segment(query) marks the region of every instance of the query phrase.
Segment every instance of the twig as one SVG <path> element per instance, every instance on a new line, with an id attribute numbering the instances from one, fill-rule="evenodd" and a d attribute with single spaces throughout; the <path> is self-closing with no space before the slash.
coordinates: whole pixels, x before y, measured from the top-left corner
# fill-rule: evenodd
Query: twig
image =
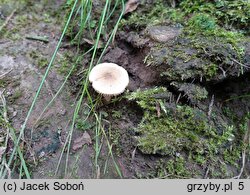
<path id="1" fill-rule="evenodd" d="M 208 117 L 209 119 L 211 115 L 214 102 L 214 95 L 212 95 L 212 97 L 211 101 L 209 105 Z"/>
<path id="2" fill-rule="evenodd" d="M 234 177 L 234 179 L 240 179 L 241 176 L 244 170 L 246 158 L 246 150 L 250 142 L 250 119 L 248 122 L 248 128 L 246 134 L 245 132 L 244 141 L 245 147 L 242 153 L 242 165 L 239 175 Z"/>
<path id="3" fill-rule="evenodd" d="M 176 2 L 177 1 L 173 0 L 171 2 L 171 7 L 174 8 L 176 7 Z"/>
<path id="4" fill-rule="evenodd" d="M 244 170 L 245 164 L 246 148 L 245 150 L 244 148 L 244 151 L 242 153 L 242 166 L 240 172 L 238 176 L 232 177 L 235 179 L 240 179 L 241 176 Z"/>
<path id="5" fill-rule="evenodd" d="M 170 105 L 172 102 L 173 94 L 171 93 L 169 100 Z"/>
<path id="6" fill-rule="evenodd" d="M 4 23 L 0 26 L 0 33 L 5 26 L 6 26 L 13 16 L 16 11 L 16 9 L 14 9 L 11 13 L 6 19 Z"/>
<path id="7" fill-rule="evenodd" d="M 15 141 L 16 140 L 15 133 L 12 128 L 7 125 L 6 125 L 7 133 L 6 131 L 5 145 L 7 149 L 9 138 L 13 138 L 12 139 L 15 145 L 16 144 Z M 6 124 L 8 124 L 9 122 L 7 114 L 7 109 L 5 97 L 3 96 L 3 92 L 0 91 L 0 99 L 2 100 L 3 110 L 3 118 Z M 20 157 L 21 162 L 21 166 L 24 168 L 25 175 L 26 173 L 27 178 L 30 178 L 30 174 L 29 173 L 22 154 L 19 145 L 17 148 L 17 151 Z M 5 162 L 5 170 L 2 176 L 2 172 L 1 171 L 0 175 L 3 179 L 4 178 L 7 172 L 10 179 L 11 175 L 11 171 L 9 167 L 8 163 Z M 11 129 L 13 131 L 10 133 Z M 12 137 L 11 135 L 12 133 Z"/>
<path id="8" fill-rule="evenodd" d="M 200 81 L 201 82 L 203 82 L 203 76 L 201 74 Z"/>
<path id="9" fill-rule="evenodd" d="M 181 97 L 181 93 L 179 93 L 179 95 L 176 101 L 176 103 L 177 105 Z"/>
<path id="10" fill-rule="evenodd" d="M 24 38 L 31 40 L 37 41 L 41 41 L 45 43 L 49 43 L 49 41 L 47 37 L 37 36 L 27 36 Z"/>
<path id="11" fill-rule="evenodd" d="M 4 92 L 5 91 L 0 91 L 0 98 L 2 102 L 3 110 L 3 118 L 6 124 L 9 124 L 8 123 L 8 119 L 6 105 L 6 100 L 3 94 Z M 6 157 L 4 157 L 2 163 L 5 167 L 7 171 L 8 175 L 9 180 L 11 177 L 11 171 L 6 162 Z M 8 142 L 10 135 L 10 130 L 8 126 L 6 125 L 7 133 L 6 131 L 5 144 L 5 145 L 6 150 L 8 146 Z"/>
<path id="12" fill-rule="evenodd" d="M 245 145 L 248 146 L 250 143 L 250 120 L 249 120 L 247 125 L 248 127 L 248 129 L 246 133 L 245 132 L 244 141 Z"/>
<path id="13" fill-rule="evenodd" d="M 208 179 L 208 175 L 210 170 L 208 166 L 205 174 L 204 179 Z"/>
<path id="14" fill-rule="evenodd" d="M 240 63 L 240 62 L 233 58 L 230 58 L 230 59 L 241 66 L 245 67 L 246 68 L 250 68 L 250 66 Z"/>
<path id="15" fill-rule="evenodd" d="M 2 102 L 3 108 L 3 117 L 6 124 L 8 124 L 9 121 L 8 120 L 6 105 L 6 100 L 4 96 L 2 91 L 0 91 L 0 97 Z M 8 145 L 8 141 L 10 136 L 10 130 L 8 126 L 6 127 L 7 129 L 5 143 L 6 149 Z"/>
<path id="16" fill-rule="evenodd" d="M 1 75 L 0 74 L 0 79 L 1 79 L 6 75 L 12 71 L 13 69 L 11 67 L 11 69 Z"/>
<path id="17" fill-rule="evenodd" d="M 132 156 L 131 161 L 134 162 L 136 151 L 137 147 L 136 146 L 132 153 Z"/>
<path id="18" fill-rule="evenodd" d="M 167 177 L 174 175 L 172 174 L 167 174 L 161 177 L 158 177 L 158 179 L 164 179 L 169 178 Z"/>
<path id="19" fill-rule="evenodd" d="M 223 73 L 223 76 L 226 77 L 226 72 L 220 65 L 219 68 Z"/>

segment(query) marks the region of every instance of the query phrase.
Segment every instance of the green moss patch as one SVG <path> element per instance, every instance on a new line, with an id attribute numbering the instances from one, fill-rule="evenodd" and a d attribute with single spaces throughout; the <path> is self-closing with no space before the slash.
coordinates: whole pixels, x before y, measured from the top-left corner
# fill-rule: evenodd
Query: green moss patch
<path id="1" fill-rule="evenodd" d="M 174 8 L 167 3 L 163 1 L 158 2 L 151 5 L 142 4 L 137 11 L 131 14 L 128 18 L 123 20 L 122 24 L 128 28 L 136 31 L 141 30 L 140 35 L 141 39 L 143 34 L 147 40 L 147 27 L 152 26 L 169 26 L 175 28 L 180 28 L 182 33 L 177 37 L 164 43 L 158 43 L 151 39 L 154 43 L 145 59 L 146 65 L 158 66 L 157 70 L 163 78 L 169 81 L 184 81 L 189 79 L 206 80 L 213 80 L 217 81 L 230 76 L 239 76 L 247 71 L 244 60 L 246 53 L 246 43 L 250 40 L 247 36 L 249 29 L 249 2 L 241 0 L 242 1 L 217 1 L 195 0 L 197 1 L 184 0 Z M 237 28 L 241 28 L 240 32 Z"/>
<path id="2" fill-rule="evenodd" d="M 171 93 L 164 88 L 154 88 L 147 90 L 134 92 L 126 96 L 130 100 L 135 100 L 141 107 L 144 111 L 144 116 L 140 123 L 136 129 L 137 136 L 136 137 L 138 147 L 142 152 L 146 154 L 166 156 L 168 160 L 164 160 L 163 169 L 175 177 L 199 177 L 203 174 L 206 167 L 210 167 L 211 171 L 211 177 L 228 177 L 233 173 L 226 169 L 229 165 L 239 170 L 239 162 L 241 158 L 241 153 L 244 148 L 242 140 L 242 136 L 246 130 L 239 134 L 236 126 L 230 124 L 226 121 L 220 121 L 217 115 L 220 111 L 214 111 L 212 119 L 207 118 L 207 113 L 199 109 L 185 105 L 169 103 L 169 98 Z M 155 177 L 163 177 L 158 165 L 157 174 L 154 170 Z M 224 166 L 220 166 L 221 162 Z"/>

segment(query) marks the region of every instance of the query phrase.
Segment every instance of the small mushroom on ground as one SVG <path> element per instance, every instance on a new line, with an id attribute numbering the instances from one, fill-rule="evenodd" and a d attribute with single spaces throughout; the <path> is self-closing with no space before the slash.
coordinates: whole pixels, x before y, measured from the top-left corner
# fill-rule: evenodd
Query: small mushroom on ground
<path id="1" fill-rule="evenodd" d="M 128 73 L 124 68 L 116 64 L 112 63 L 103 63 L 96 65 L 91 71 L 89 77 L 89 81 L 92 83 L 92 87 L 99 93 L 103 95 L 106 101 L 110 101 L 111 97 L 114 96 L 118 95 L 124 92 L 129 82 L 129 78 Z"/>

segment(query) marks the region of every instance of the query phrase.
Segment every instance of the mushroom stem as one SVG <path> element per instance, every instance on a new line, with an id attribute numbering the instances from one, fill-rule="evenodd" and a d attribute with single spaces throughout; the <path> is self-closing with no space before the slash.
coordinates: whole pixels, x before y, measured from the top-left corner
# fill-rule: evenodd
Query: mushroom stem
<path id="1" fill-rule="evenodd" d="M 111 98 L 111 96 L 109 95 L 103 95 L 104 99 L 108 102 L 110 102 Z"/>

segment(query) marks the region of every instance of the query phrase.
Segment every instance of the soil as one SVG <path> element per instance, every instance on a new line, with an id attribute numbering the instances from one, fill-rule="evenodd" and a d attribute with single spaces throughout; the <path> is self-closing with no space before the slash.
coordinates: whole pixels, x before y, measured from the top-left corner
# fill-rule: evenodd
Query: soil
<path id="1" fill-rule="evenodd" d="M 160 25 L 141 30 L 137 30 L 123 27 L 117 34 L 115 44 L 109 47 L 101 61 L 117 63 L 128 71 L 130 78 L 130 82 L 127 88 L 129 92 L 152 88 L 156 86 L 165 86 L 173 95 L 173 100 L 207 111 L 213 98 L 213 108 L 217 114 L 216 123 L 224 122 L 230 123 L 231 118 L 222 112 L 223 108 L 229 108 L 236 118 L 243 118 L 250 110 L 249 96 L 240 98 L 241 94 L 250 94 L 250 76 L 248 68 L 242 76 L 238 76 L 238 69 L 230 69 L 225 78 L 222 71 L 212 78 L 204 79 L 200 78 L 201 63 L 207 63 L 202 58 L 191 60 L 188 64 L 180 60 L 175 60 L 175 67 L 166 67 L 177 74 L 173 76 L 158 77 L 167 68 L 162 66 L 163 56 L 170 55 L 173 50 L 176 39 L 182 44 L 181 50 L 193 55 L 196 51 L 189 47 L 189 43 L 179 37 L 183 28 L 166 24 Z M 107 156 L 109 152 L 107 142 L 103 141 L 103 146 L 100 152 L 99 169 L 95 165 L 94 159 L 95 155 L 95 132 L 93 126 L 86 129 L 92 139 L 92 143 L 86 144 L 78 150 L 70 149 L 68 161 L 68 171 L 65 176 L 66 153 L 62 156 L 62 160 L 57 173 L 55 173 L 62 150 L 70 128 L 70 124 L 74 111 L 74 105 L 78 97 L 80 75 L 72 76 L 64 89 L 38 121 L 37 120 L 45 107 L 57 92 L 66 77 L 59 71 L 63 64 L 64 55 L 75 53 L 76 49 L 72 46 L 59 48 L 58 57 L 49 73 L 35 107 L 28 121 L 22 143 L 25 147 L 25 158 L 34 178 L 120 178 L 115 166 L 110 158 L 107 162 Z M 6 19 L 12 11 L 16 10 L 6 27 L 6 32 L 10 32 L 10 37 L 4 35 L 0 40 L 0 75 L 7 74 L 0 78 L 0 91 L 4 93 L 7 103 L 9 121 L 18 134 L 34 98 L 61 34 L 63 23 L 58 21 L 61 15 L 56 11 L 61 9 L 64 1 L 59 0 L 55 1 L 34 3 L 26 7 L 16 7 L 7 3 L 0 5 L 0 16 Z M 168 162 L 171 157 L 158 154 L 147 154 L 138 148 L 136 137 L 140 135 L 135 130 L 143 119 L 144 111 L 135 101 L 129 101 L 125 97 L 117 101 L 102 104 L 97 108 L 97 112 L 104 113 L 104 129 L 109 135 L 111 125 L 113 136 L 109 137 L 113 145 L 113 154 L 123 178 L 151 178 L 156 176 L 155 171 L 159 169 L 159 162 Z M 192 94 L 192 89 L 173 85 L 173 82 L 193 84 L 207 91 L 207 98 L 203 101 L 197 101 Z M 72 143 L 85 133 L 80 128 L 74 127 Z M 155 59 L 156 66 L 144 64 L 150 52 Z M 250 56 L 248 43 L 243 64 L 250 65 Z M 245 178 L 250 177 L 249 155 L 246 159 Z M 28 39 L 29 36 L 47 37 L 48 42 L 37 40 Z M 208 169 L 197 167 L 204 175 L 193 175 L 193 177 L 204 177 Z M 232 167 L 227 171 L 236 176 L 240 169 Z M 12 178 L 19 178 L 18 169 L 12 173 Z M 98 96 L 93 89 L 89 89 L 94 97 Z M 88 123 L 93 123 L 95 117 L 90 117 Z M 70 40 L 65 38 L 63 44 L 67 44 Z M 157 48 L 158 44 L 163 44 L 164 47 Z M 180 154 L 186 157 L 189 155 L 184 153 Z M 187 73 L 185 79 L 182 73 Z M 191 163 L 186 167 L 192 167 Z M 190 93 L 188 97 L 187 89 Z M 83 113 L 85 108 L 83 103 Z M 69 59 L 66 63 L 70 63 Z"/>

